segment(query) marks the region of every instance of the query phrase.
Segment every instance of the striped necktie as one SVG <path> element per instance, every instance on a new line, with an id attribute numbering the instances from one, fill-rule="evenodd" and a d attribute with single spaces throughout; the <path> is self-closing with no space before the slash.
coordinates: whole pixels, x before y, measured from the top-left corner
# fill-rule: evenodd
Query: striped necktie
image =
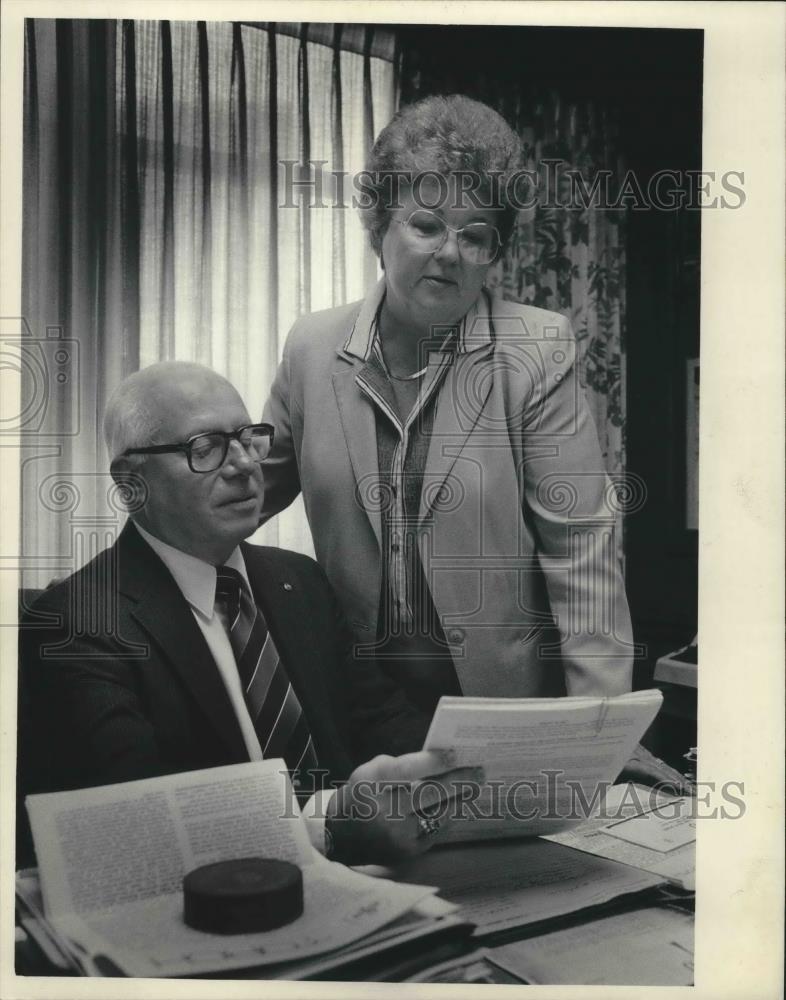
<path id="1" fill-rule="evenodd" d="M 282 757 L 292 772 L 317 768 L 317 758 L 305 716 L 263 617 L 238 571 L 224 566 L 217 569 L 216 602 L 226 613 L 230 641 L 235 657 L 245 699 L 265 759 Z"/>

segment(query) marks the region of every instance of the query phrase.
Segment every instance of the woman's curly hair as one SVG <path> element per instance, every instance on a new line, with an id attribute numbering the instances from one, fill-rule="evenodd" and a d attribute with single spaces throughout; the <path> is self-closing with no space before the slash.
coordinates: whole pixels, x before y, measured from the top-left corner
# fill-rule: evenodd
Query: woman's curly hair
<path id="1" fill-rule="evenodd" d="M 379 257 L 383 238 L 390 222 L 390 206 L 387 200 L 397 188 L 390 185 L 394 177 L 411 181 L 420 174 L 434 172 L 446 177 L 457 173 L 474 174 L 478 199 L 502 211 L 499 228 L 503 246 L 511 234 L 515 223 L 516 209 L 507 196 L 509 178 L 522 167 L 521 141 L 507 122 L 491 107 L 462 95 L 453 95 L 428 97 L 399 110 L 378 136 L 367 161 L 364 182 L 369 204 L 360 205 L 361 221 L 368 233 L 373 250 Z"/>

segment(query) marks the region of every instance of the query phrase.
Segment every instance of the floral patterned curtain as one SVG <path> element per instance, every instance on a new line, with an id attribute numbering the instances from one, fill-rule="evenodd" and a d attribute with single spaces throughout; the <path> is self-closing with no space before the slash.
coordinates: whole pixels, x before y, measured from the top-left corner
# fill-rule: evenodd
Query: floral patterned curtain
<path id="1" fill-rule="evenodd" d="M 602 182 L 594 200 L 614 204 L 623 175 L 612 116 L 588 103 L 566 105 L 553 93 L 532 108 L 519 107 L 515 116 L 506 115 L 522 136 L 527 160 L 526 168 L 542 180 L 522 211 L 506 254 L 490 277 L 491 285 L 501 284 L 505 298 L 560 312 L 571 320 L 580 353 L 580 378 L 597 427 L 607 471 L 614 476 L 625 471 L 625 211 L 621 208 L 602 207 L 581 193 L 590 191 L 599 178 Z"/>
<path id="2" fill-rule="evenodd" d="M 618 110 L 613 98 L 583 98 L 568 74 L 563 85 L 557 69 L 547 82 L 535 75 L 521 77 L 521 64 L 500 58 L 499 66 L 488 66 L 488 55 L 475 59 L 473 45 L 453 34 L 443 46 L 454 58 L 431 59 L 436 49 L 415 45 L 414 51 L 405 47 L 402 55 L 400 104 L 408 104 L 431 94 L 463 93 L 495 108 L 519 133 L 525 150 L 525 170 L 539 181 L 527 192 L 517 187 L 516 194 L 523 206 L 505 255 L 487 276 L 489 287 L 501 286 L 504 298 L 560 312 L 570 319 L 579 349 L 579 376 L 596 425 L 607 472 L 615 483 L 620 502 L 617 517 L 617 552 L 622 562 L 624 534 L 623 510 L 637 490 L 626 481 L 625 298 L 626 276 L 626 206 L 613 207 L 624 187 L 626 166 L 620 150 Z M 493 48 L 486 38 L 485 51 Z M 475 61 L 474 73 L 466 71 Z"/>
<path id="3" fill-rule="evenodd" d="M 564 73 L 565 40 L 537 34 L 538 29 L 519 29 L 515 36 L 456 30 L 437 36 L 411 30 L 402 40 L 400 75 L 400 104 L 408 104 L 431 94 L 463 93 L 495 108 L 520 134 L 525 150 L 525 168 L 542 182 L 529 193 L 515 192 L 525 204 L 505 256 L 487 277 L 491 287 L 501 285 L 505 298 L 560 312 L 570 318 L 579 348 L 580 379 L 597 427 L 607 471 L 619 485 L 625 472 L 625 285 L 626 207 L 612 208 L 623 184 L 626 169 L 619 145 L 619 111 L 614 96 L 588 97 L 569 71 Z"/>

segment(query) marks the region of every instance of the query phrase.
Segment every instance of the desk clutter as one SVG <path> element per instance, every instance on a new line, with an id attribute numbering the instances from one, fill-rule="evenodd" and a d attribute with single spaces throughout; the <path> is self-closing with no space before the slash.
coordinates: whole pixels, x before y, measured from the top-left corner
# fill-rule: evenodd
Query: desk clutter
<path id="1" fill-rule="evenodd" d="M 283 761 L 278 758 L 80 790 L 30 796 L 27 802 L 38 861 L 43 910 L 54 932 L 77 948 L 86 975 L 108 966 L 124 975 L 154 977 L 203 975 L 300 962 L 350 946 L 408 913 L 437 890 L 430 886 L 387 883 L 326 860 L 312 845 Z M 290 923 L 263 931 L 241 932 L 236 926 L 217 933 L 189 925 L 184 919 L 183 876 L 197 867 L 263 855 L 296 866 L 302 874 L 303 913 Z"/>
<path id="2" fill-rule="evenodd" d="M 548 825 L 539 835 L 509 836 L 515 819 L 503 816 L 504 834 L 490 837 L 483 822 L 423 854 L 394 868 L 353 869 L 325 859 L 312 846 L 283 762 L 276 759 L 27 798 L 39 869 L 17 872 L 18 929 L 23 940 L 44 955 L 51 975 L 351 980 L 407 980 L 468 982 L 681 983 L 692 975 L 692 903 L 695 827 L 688 801 L 632 785 L 610 786 L 585 814 Z M 590 798 L 589 759 L 599 781 L 608 765 L 611 779 L 656 710 L 656 702 L 640 694 L 599 705 L 582 698 L 560 708 L 572 740 L 573 771 L 586 802 Z M 472 757 L 471 741 L 483 739 L 493 759 L 494 730 L 502 732 L 507 758 L 513 757 L 511 706 L 495 706 L 477 698 L 479 711 L 468 725 L 467 706 L 447 705 L 434 724 L 452 732 L 452 746 Z M 551 707 L 541 703 L 532 722 L 542 739 L 554 732 Z M 584 726 L 600 733 L 616 719 L 593 759 L 584 752 Z M 529 726 L 517 772 L 536 763 L 537 745 Z M 655 951 L 663 958 L 663 980 L 657 980 Z M 604 966 L 606 947 L 616 960 Z"/>

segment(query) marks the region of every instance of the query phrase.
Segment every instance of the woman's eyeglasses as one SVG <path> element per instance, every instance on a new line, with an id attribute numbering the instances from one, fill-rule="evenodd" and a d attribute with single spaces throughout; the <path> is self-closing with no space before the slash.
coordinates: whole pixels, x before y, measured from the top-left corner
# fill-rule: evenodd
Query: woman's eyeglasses
<path id="1" fill-rule="evenodd" d="M 392 220 L 405 227 L 406 238 L 415 250 L 424 253 L 435 253 L 445 245 L 449 231 L 456 234 L 459 251 L 464 260 L 474 264 L 486 264 L 494 260 L 501 245 L 501 240 L 498 230 L 493 226 L 484 222 L 471 223 L 458 229 L 451 227 L 438 215 L 426 209 L 415 210 L 406 220 Z"/>
<path id="2" fill-rule="evenodd" d="M 219 431 L 195 435 L 183 443 L 159 445 L 127 449 L 122 455 L 144 454 L 185 453 L 191 471 L 197 473 L 208 473 L 221 467 L 225 461 L 231 441 L 237 440 L 254 462 L 262 462 L 269 453 L 273 443 L 274 429 L 271 425 L 262 423 L 243 426 L 232 432 L 223 432 Z"/>

